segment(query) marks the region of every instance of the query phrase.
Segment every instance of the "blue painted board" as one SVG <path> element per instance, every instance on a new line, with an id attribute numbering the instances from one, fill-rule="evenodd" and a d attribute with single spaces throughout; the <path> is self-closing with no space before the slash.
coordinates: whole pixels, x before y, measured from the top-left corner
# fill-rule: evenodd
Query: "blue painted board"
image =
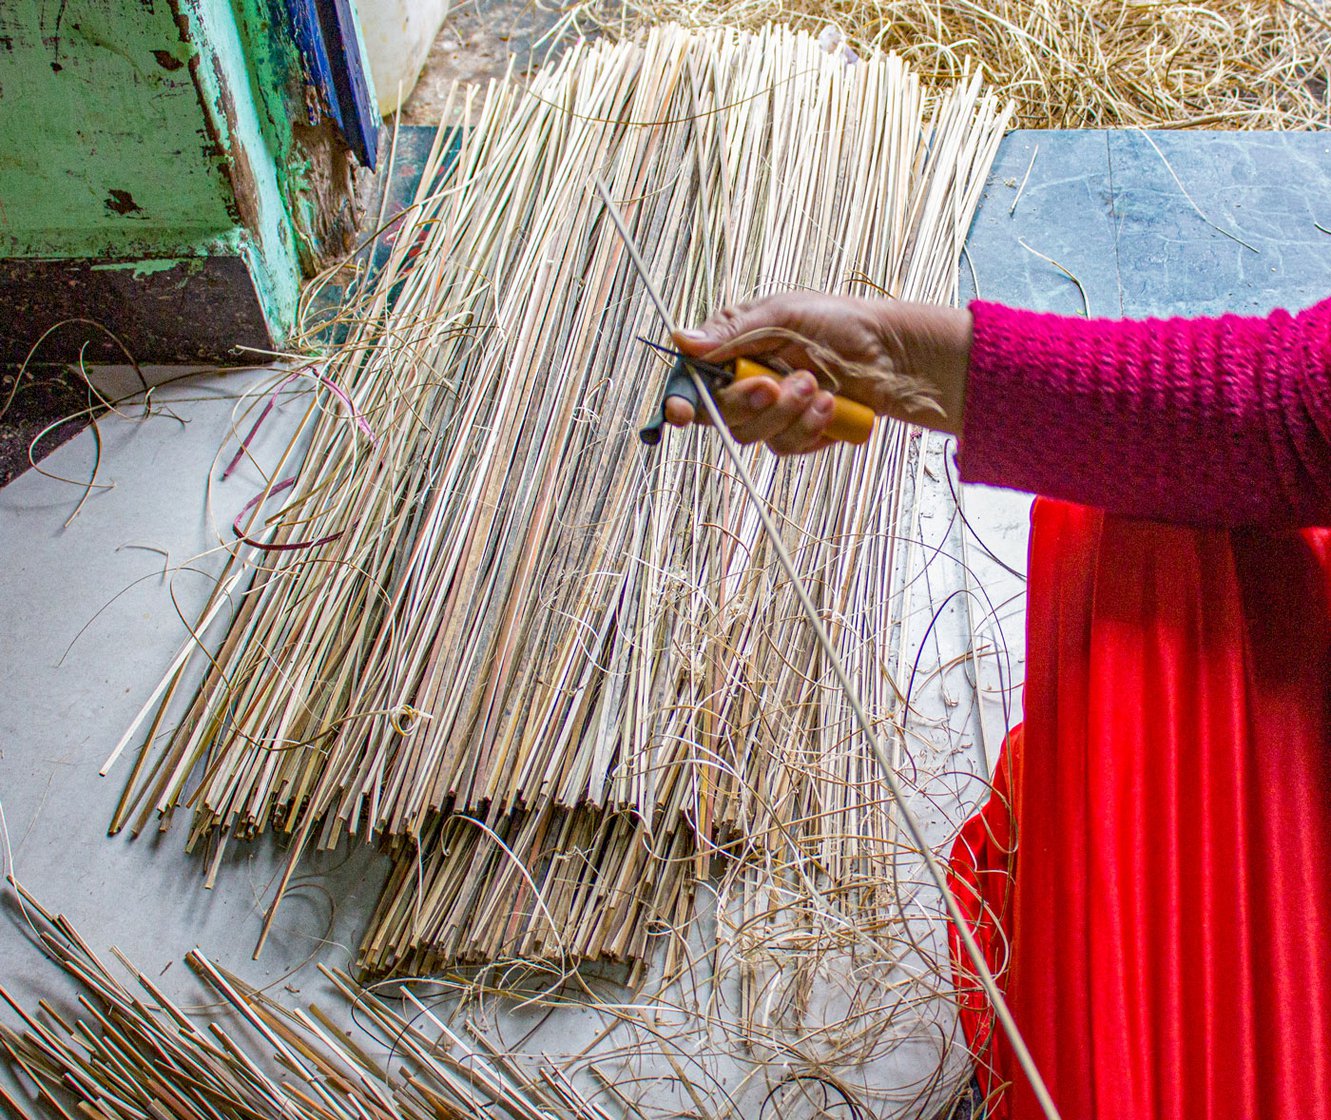
<path id="1" fill-rule="evenodd" d="M 362 52 L 350 0 L 285 0 L 294 35 L 305 63 L 307 81 L 319 93 L 351 149 L 361 163 L 372 170 L 376 165 L 380 121 L 366 74 L 366 61 Z"/>

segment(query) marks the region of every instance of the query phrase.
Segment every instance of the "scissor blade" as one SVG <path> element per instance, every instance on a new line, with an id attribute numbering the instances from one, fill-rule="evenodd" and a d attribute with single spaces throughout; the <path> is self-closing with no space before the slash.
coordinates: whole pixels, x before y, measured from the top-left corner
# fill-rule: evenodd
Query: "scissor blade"
<path id="1" fill-rule="evenodd" d="M 599 176 L 592 176 L 609 214 L 624 244 L 632 263 L 669 333 L 674 334 L 677 329 L 675 322 L 667 309 L 650 276 L 636 244 L 626 226 L 621 213 L 611 197 L 607 188 Z"/>
<path id="2" fill-rule="evenodd" d="M 639 335 L 637 340 L 663 355 L 682 362 L 700 373 L 715 388 L 725 387 L 733 381 L 733 371 L 729 368 L 685 355 L 680 351 L 654 342 Z"/>

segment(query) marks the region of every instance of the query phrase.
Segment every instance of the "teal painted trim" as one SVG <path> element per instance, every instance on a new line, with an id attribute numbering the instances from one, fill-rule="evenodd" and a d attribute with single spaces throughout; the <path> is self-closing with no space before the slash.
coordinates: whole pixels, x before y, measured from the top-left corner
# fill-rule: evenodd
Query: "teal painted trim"
<path id="1" fill-rule="evenodd" d="M 287 267 L 276 273 L 272 271 L 270 258 L 257 243 L 256 239 L 246 231 L 240 231 L 238 250 L 249 266 L 258 299 L 275 342 L 279 344 L 291 335 L 295 325 L 302 286 L 302 276 L 294 257 L 284 262 Z"/>
<path id="2" fill-rule="evenodd" d="M 279 0 L 231 0 L 247 57 L 251 97 L 259 110 L 265 139 L 275 157 L 277 176 L 296 237 L 296 249 L 307 275 L 319 271 L 330 259 L 343 253 L 356 224 L 350 216 L 354 165 L 335 108 L 311 82 L 308 62 L 287 4 Z M 356 52 L 363 68 L 369 64 L 357 21 L 347 24 L 347 49 Z"/>
<path id="3" fill-rule="evenodd" d="M 309 105 L 302 55 L 280 4 L 268 0 L 233 0 L 236 24 L 248 62 L 243 79 L 257 112 L 264 142 L 272 154 L 279 189 L 295 235 L 295 249 L 307 272 L 312 272 L 321 253 L 317 231 L 319 224 L 317 193 L 310 188 L 316 172 L 311 156 L 299 139 L 319 120 L 320 110 Z"/>
<path id="4" fill-rule="evenodd" d="M 234 198 L 233 207 L 239 218 L 240 249 L 252 265 L 256 286 L 276 337 L 287 336 L 294 325 L 302 278 L 295 233 L 277 170 L 283 153 L 271 132 L 265 130 L 267 102 L 256 99 L 253 83 L 265 80 L 265 59 L 249 59 L 238 15 L 227 0 L 174 0 L 189 40 L 197 45 L 201 54 L 195 72 L 204 114 L 226 162 Z"/>

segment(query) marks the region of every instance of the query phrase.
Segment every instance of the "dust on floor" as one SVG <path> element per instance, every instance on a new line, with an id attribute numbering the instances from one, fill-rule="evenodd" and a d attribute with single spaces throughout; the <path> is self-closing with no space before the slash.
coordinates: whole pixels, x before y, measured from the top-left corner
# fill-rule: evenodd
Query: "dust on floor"
<path id="1" fill-rule="evenodd" d="M 451 121 L 441 119 L 450 83 L 455 80 L 477 82 L 503 77 L 512 61 L 516 74 L 527 73 L 545 60 L 550 45 L 542 39 L 558 24 L 564 13 L 554 7 L 539 7 L 528 0 L 466 0 L 450 10 L 430 51 L 417 85 L 401 111 L 400 123 L 411 125 L 467 124 L 456 115 Z"/>

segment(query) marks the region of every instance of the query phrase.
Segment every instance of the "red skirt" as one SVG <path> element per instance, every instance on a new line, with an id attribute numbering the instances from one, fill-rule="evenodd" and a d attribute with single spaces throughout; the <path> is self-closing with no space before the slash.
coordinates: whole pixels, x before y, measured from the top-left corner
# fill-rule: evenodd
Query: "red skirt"
<path id="1" fill-rule="evenodd" d="M 1331 530 L 1269 533 L 1189 529 L 1121 520 L 1084 508 L 1041 499 L 1033 510 L 1028 589 L 1028 654 L 1024 725 L 1008 738 L 990 799 L 964 829 L 952 853 L 952 878 L 1064 1120 L 1331 1120 Z M 1021 1120 L 1042 1116 L 953 946 L 965 1024 L 987 1090 L 997 1094 L 990 1116 Z"/>

